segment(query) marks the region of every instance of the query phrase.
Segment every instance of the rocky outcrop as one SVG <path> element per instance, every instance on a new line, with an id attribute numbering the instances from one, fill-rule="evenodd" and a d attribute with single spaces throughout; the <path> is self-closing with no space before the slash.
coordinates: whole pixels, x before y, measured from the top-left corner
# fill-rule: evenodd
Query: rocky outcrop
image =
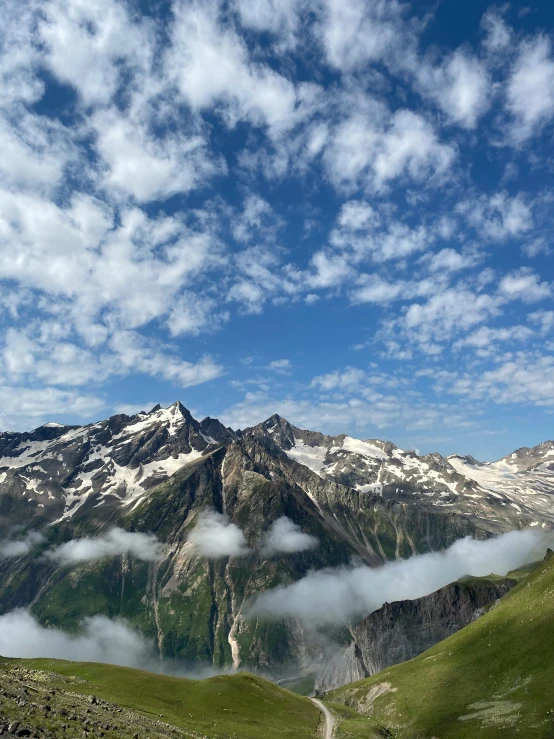
<path id="1" fill-rule="evenodd" d="M 318 692 L 325 692 L 373 675 L 390 666 L 413 658 L 462 628 L 480 616 L 486 607 L 507 593 L 517 582 L 511 579 L 496 580 L 468 579 L 447 586 L 427 596 L 414 600 L 400 601 L 386 604 L 353 627 L 351 643 L 332 658 L 317 678 L 315 687 Z"/>
<path id="2" fill-rule="evenodd" d="M 0 560 L 0 612 L 29 606 L 42 623 L 71 630 L 83 618 L 102 613 L 127 619 L 155 642 L 162 657 L 221 666 L 233 664 L 278 673 L 311 666 L 326 657 L 319 633 L 310 633 L 303 623 L 247 620 L 248 602 L 262 591 L 297 581 L 309 571 L 361 562 L 369 566 L 446 548 L 462 536 L 486 537 L 495 531 L 513 527 L 512 515 L 520 525 L 526 519 L 496 493 L 494 514 L 484 520 L 476 517 L 468 501 L 477 501 L 482 508 L 485 493 L 438 454 L 422 457 L 376 439 L 362 441 L 343 435 L 333 437 L 299 429 L 277 415 L 257 426 L 237 433 L 211 417 L 197 422 L 180 403 L 131 416 L 120 414 L 89 426 L 73 427 L 48 424 L 28 434 L 0 434 L 0 537 L 21 537 L 31 529 L 40 530 L 46 539 L 25 555 Z M 155 534 L 164 546 L 164 560 L 153 564 L 138 561 L 127 555 L 68 567 L 41 556 L 41 549 L 80 537 L 101 534 L 113 526 Z M 213 508 L 241 528 L 249 544 L 248 556 L 209 560 L 199 555 L 186 539 L 201 510 Z M 272 523 L 284 515 L 319 543 L 314 549 L 266 556 L 258 543 Z M 349 656 L 352 675 L 359 675 L 359 661 L 355 651 Z M 384 489 L 384 496 L 376 495 L 376 484 Z"/>

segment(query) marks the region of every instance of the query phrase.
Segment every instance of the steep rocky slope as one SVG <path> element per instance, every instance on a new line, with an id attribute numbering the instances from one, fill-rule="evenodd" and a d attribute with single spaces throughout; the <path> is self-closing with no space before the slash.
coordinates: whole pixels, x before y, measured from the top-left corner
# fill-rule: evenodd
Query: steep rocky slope
<path id="1" fill-rule="evenodd" d="M 480 463 L 472 458 L 455 455 L 445 458 L 437 453 L 419 456 L 415 452 L 402 450 L 390 442 L 373 439 L 362 441 L 345 435 L 329 436 L 299 429 L 277 415 L 243 433 L 272 439 L 289 457 L 308 467 L 323 479 L 335 481 L 364 493 L 372 494 L 426 508 L 447 510 L 468 517 L 488 530 L 501 531 L 524 526 L 551 526 L 554 522 L 554 442 L 549 441 L 530 449 L 524 448 L 495 463 Z"/>
<path id="2" fill-rule="evenodd" d="M 550 687 L 554 678 L 554 663 L 551 646 L 554 640 L 554 555 L 550 551 L 546 559 L 483 616 L 412 660 L 389 668 L 371 677 L 328 694 L 326 700 L 337 701 L 363 714 L 362 718 L 345 708 L 343 720 L 336 735 L 337 739 L 376 739 L 386 737 L 431 739 L 435 737 L 454 739 L 507 739 L 518 737 L 529 739 L 547 739 L 554 735 L 554 704 Z"/>
<path id="3" fill-rule="evenodd" d="M 99 613 L 128 619 L 156 644 L 161 656 L 221 666 L 234 664 L 285 674 L 324 659 L 321 635 L 296 621 L 272 622 L 247 618 L 250 598 L 273 586 L 294 582 L 312 569 L 345 565 L 354 559 L 372 565 L 426 551 L 443 549 L 463 535 L 483 536 L 530 522 L 530 507 L 518 511 L 507 503 L 509 492 L 490 493 L 435 456 L 418 457 L 387 442 L 363 442 L 343 436 L 331 437 L 298 429 L 276 416 L 252 429 L 234 432 L 214 419 L 195 420 L 179 402 L 166 409 L 156 408 L 132 417 L 121 415 L 84 427 L 63 427 L 51 423 L 27 434 L 0 433 L 0 535 L 14 538 L 31 529 L 40 529 L 46 539 L 29 552 L 0 560 L 0 607 L 2 612 L 29 606 L 42 623 L 73 630 L 81 618 Z M 93 562 L 64 565 L 40 556 L 44 548 L 79 537 L 100 534 L 115 525 L 131 531 L 153 532 L 164 545 L 164 558 L 154 563 L 140 561 L 127 554 Z M 250 550 L 246 556 L 206 559 L 187 541 L 190 532 L 205 509 L 214 509 L 242 528 Z M 319 542 L 317 547 L 306 551 L 266 555 L 258 543 L 272 523 L 284 515 Z M 548 525 L 550 493 L 546 494 L 540 524 Z M 348 632 L 343 629 L 326 637 L 348 643 Z M 542 469 L 534 472 L 546 485 L 553 473 Z M 481 496 L 476 510 L 473 495 Z M 533 491 L 528 499 L 539 500 Z"/>
<path id="4" fill-rule="evenodd" d="M 315 686 L 318 691 L 328 691 L 373 675 L 390 666 L 409 660 L 469 624 L 484 613 L 484 609 L 506 594 L 518 581 L 509 579 L 492 580 L 471 578 L 465 581 L 453 583 L 432 594 L 418 599 L 388 603 L 351 628 L 352 642 L 332 658 L 318 676 Z"/>
<path id="5" fill-rule="evenodd" d="M 148 413 L 142 413 L 132 417 L 117 415 L 98 423 L 82 427 L 70 427 L 50 423 L 30 433 L 0 433 L 0 527 L 5 528 L 17 524 L 34 525 L 72 517 L 84 503 L 105 506 L 107 510 L 123 505 L 128 508 L 141 499 L 147 492 L 185 465 L 223 444 L 236 438 L 235 434 L 217 421 L 208 418 L 201 422 L 196 421 L 179 401 L 165 410 L 157 406 Z"/>

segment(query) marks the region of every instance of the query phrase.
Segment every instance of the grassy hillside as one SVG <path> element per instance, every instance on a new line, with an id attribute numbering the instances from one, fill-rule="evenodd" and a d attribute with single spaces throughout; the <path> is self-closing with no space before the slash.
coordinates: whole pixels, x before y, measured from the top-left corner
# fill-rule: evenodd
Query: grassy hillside
<path id="1" fill-rule="evenodd" d="M 492 609 L 477 621 L 410 661 L 387 669 L 372 677 L 328 694 L 326 702 L 333 707 L 343 720 L 335 738 L 364 739 L 473 739 L 477 736 L 483 739 L 522 737 L 526 739 L 548 739 L 554 736 L 554 558 L 551 554 L 541 563 Z M 356 709 L 362 716 L 349 709 Z"/>
<path id="2" fill-rule="evenodd" d="M 125 739 L 133 737 L 187 737 L 217 739 L 315 739 L 321 713 L 308 699 L 294 694 L 256 676 L 246 673 L 203 680 L 191 680 L 158 675 L 138 670 L 94 663 L 77 663 L 47 659 L 31 660 L 3 660 L 0 664 L 0 714 L 10 720 L 19 720 L 22 727 L 29 727 L 40 735 L 67 736 L 82 736 L 83 722 L 88 720 L 88 737 L 102 736 L 106 739 Z M 42 707 L 47 704 L 51 708 L 46 713 Z"/>

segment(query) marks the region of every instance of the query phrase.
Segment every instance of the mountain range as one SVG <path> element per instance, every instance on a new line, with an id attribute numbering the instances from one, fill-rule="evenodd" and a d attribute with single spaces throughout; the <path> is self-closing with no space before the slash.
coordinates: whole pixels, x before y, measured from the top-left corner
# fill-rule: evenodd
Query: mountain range
<path id="1" fill-rule="evenodd" d="M 125 618 L 155 644 L 160 656 L 219 668 L 232 665 L 285 675 L 301 672 L 326 657 L 328 641 L 346 645 L 351 641 L 348 627 L 335 628 L 325 636 L 294 619 L 249 618 L 248 606 L 254 596 L 276 586 L 294 583 L 313 570 L 360 562 L 370 566 L 444 548 L 467 534 L 481 539 L 516 528 L 550 527 L 554 520 L 554 442 L 548 441 L 531 449 L 523 448 L 494 463 L 482 463 L 468 456 L 419 455 L 378 439 L 358 440 L 346 435 L 331 436 L 298 428 L 276 415 L 251 428 L 234 431 L 211 417 L 198 422 L 180 402 L 132 416 L 118 415 L 84 427 L 48 423 L 29 433 L 0 433 L 0 536 L 13 542 L 39 530 L 43 537 L 17 556 L 0 558 L 0 604 L 3 612 L 27 607 L 42 624 L 72 630 L 81 619 L 98 614 Z M 68 564 L 43 556 L 46 549 L 84 537 L 101 536 L 115 526 L 130 532 L 153 533 L 164 546 L 163 558 L 147 562 L 126 554 L 106 559 Z M 242 530 L 245 540 L 245 556 L 205 557 L 188 540 L 203 511 L 214 511 Z M 314 547 L 268 554 L 259 543 L 276 521 L 285 517 L 319 544 Z"/>

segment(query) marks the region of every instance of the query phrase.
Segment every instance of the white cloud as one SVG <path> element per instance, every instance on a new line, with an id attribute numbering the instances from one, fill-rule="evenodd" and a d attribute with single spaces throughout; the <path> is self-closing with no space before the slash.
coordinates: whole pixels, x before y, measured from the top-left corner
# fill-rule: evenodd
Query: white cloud
<path id="1" fill-rule="evenodd" d="M 342 205 L 337 221 L 338 226 L 342 229 L 354 232 L 359 231 L 364 231 L 369 228 L 378 224 L 380 219 L 378 215 L 370 204 L 361 200 L 350 200 Z"/>
<path id="2" fill-rule="evenodd" d="M 74 167 L 77 160 L 77 152 L 69 131 L 60 124 L 32 114 L 22 110 L 18 113 L 16 121 L 9 122 L 0 118 L 0 144 L 5 152 L 0 161 L 0 176 L 4 185 L 13 188 L 21 188 L 25 191 L 33 190 L 53 194 L 61 184 L 70 167 Z"/>
<path id="3" fill-rule="evenodd" d="M 485 66 L 474 56 L 463 50 L 459 49 L 437 66 L 433 66 L 422 61 L 416 63 L 416 73 L 419 86 L 425 95 L 434 99 L 447 115 L 451 121 L 469 129 L 475 128 L 480 117 L 486 112 L 490 105 L 491 93 L 491 83 Z"/>
<path id="4" fill-rule="evenodd" d="M 390 118 L 380 104 L 373 104 L 372 115 L 354 114 L 335 128 L 324 154 L 324 159 L 331 179 L 337 188 L 352 188 L 363 185 L 372 191 L 383 191 L 395 180 L 402 178 L 418 181 L 425 179 L 430 183 L 441 178 L 447 173 L 454 161 L 457 151 L 451 146 L 440 142 L 433 128 L 422 116 L 408 109 L 399 109 Z"/>
<path id="5" fill-rule="evenodd" d="M 280 374 L 290 374 L 290 370 L 292 369 L 292 364 L 290 359 L 281 359 L 279 360 L 272 360 L 266 368 L 270 370 L 276 372 Z"/>
<path id="6" fill-rule="evenodd" d="M 533 303 L 550 297 L 552 293 L 552 288 L 550 284 L 546 282 L 540 282 L 540 277 L 529 269 L 523 268 L 518 271 L 507 275 L 502 278 L 499 285 L 499 291 L 510 300 L 519 299 L 526 303 Z"/>
<path id="7" fill-rule="evenodd" d="M 533 258 L 541 254 L 550 254 L 550 249 L 548 243 L 544 238 L 538 237 L 530 241 L 522 246 L 522 251 L 528 258 Z"/>
<path id="8" fill-rule="evenodd" d="M 206 137 L 192 132 L 188 135 L 181 131 L 174 135 L 159 136 L 148 130 L 148 122 L 124 117 L 117 111 L 113 109 L 97 111 L 90 121 L 96 132 L 96 148 L 107 168 L 103 183 L 113 191 L 129 195 L 140 203 L 167 198 L 177 193 L 185 193 L 205 184 L 208 179 L 216 175 L 225 173 L 225 166 L 223 162 L 208 154 Z"/>
<path id="9" fill-rule="evenodd" d="M 156 661 L 153 648 L 145 639 L 122 620 L 114 620 L 99 615 L 84 620 L 77 634 L 70 634 L 61 630 L 41 626 L 28 610 L 20 609 L 0 616 L 0 652 L 4 657 L 25 658 L 39 658 L 43 657 L 76 661 L 98 662 L 160 671 L 155 665 Z"/>
<path id="10" fill-rule="evenodd" d="M 283 516 L 273 522 L 269 528 L 264 534 L 261 541 L 261 551 L 264 556 L 271 557 L 279 553 L 287 554 L 300 552 L 312 549 L 318 545 L 318 539 L 302 531 L 300 526 L 296 524 L 286 516 Z"/>
<path id="11" fill-rule="evenodd" d="M 0 7 L 0 33 L 1 47 L 3 52 L 0 56 L 0 107 L 6 110 L 20 109 L 21 104 L 32 104 L 42 97 L 44 89 L 44 84 L 33 70 L 40 56 L 36 43 L 34 27 L 36 4 L 32 2 L 22 4 L 17 0 L 5 0 Z"/>
<path id="12" fill-rule="evenodd" d="M 496 351 L 498 343 L 515 341 L 518 342 L 524 342 L 533 336 L 533 331 L 525 326 L 516 326 L 493 328 L 486 326 L 482 326 L 476 331 L 455 342 L 452 348 L 457 349 L 466 346 L 473 347 L 481 352 L 485 355 Z"/>
<path id="13" fill-rule="evenodd" d="M 538 325 L 541 335 L 547 335 L 554 327 L 554 311 L 540 310 L 527 315 L 530 321 Z"/>
<path id="14" fill-rule="evenodd" d="M 184 361 L 154 341 L 148 341 L 135 331 L 115 331 L 105 346 L 102 340 L 92 350 L 78 345 L 74 336 L 68 334 L 63 326 L 52 321 L 40 323 L 35 328 L 31 325 L 27 331 L 10 328 L 6 333 L 2 355 L 5 373 L 16 381 L 28 376 L 52 385 L 83 385 L 93 382 L 101 382 L 112 376 L 123 376 L 133 372 L 162 377 L 184 387 L 195 385 L 214 379 L 222 374 L 222 368 L 207 355 L 195 363 Z M 173 314 L 174 330 L 179 328 L 183 334 L 185 327 L 185 316 Z M 173 309 L 179 311 L 179 303 Z M 189 321 L 189 331 L 193 327 Z M 189 316 L 190 322 L 195 317 Z"/>
<path id="15" fill-rule="evenodd" d="M 387 394 L 376 389 L 382 384 L 387 387 L 386 383 L 374 382 L 370 374 L 363 378 L 363 372 L 352 368 L 320 376 L 313 388 L 321 386 L 321 396 L 313 395 L 308 399 L 304 397 L 286 397 L 270 396 L 264 392 L 246 394 L 244 400 L 235 404 L 218 414 L 223 423 L 234 428 L 246 428 L 256 425 L 276 413 L 287 419 L 300 428 L 313 429 L 332 434 L 337 434 L 356 429 L 365 435 L 375 435 L 379 430 L 399 425 L 404 429 L 419 428 L 431 428 L 438 422 L 454 427 L 459 425 L 457 419 L 458 414 L 448 405 L 436 406 L 426 402 L 419 395 L 403 392 Z"/>
<path id="16" fill-rule="evenodd" d="M 376 62 L 389 57 L 398 49 L 405 48 L 413 43 L 413 35 L 409 27 L 404 21 L 406 6 L 394 0 L 383 2 L 379 0 L 324 0 L 324 10 L 320 25 L 320 32 L 327 59 L 330 65 L 342 71 L 347 72 L 363 66 L 370 62 Z"/>
<path id="17" fill-rule="evenodd" d="M 337 371 L 323 375 L 317 376 L 312 379 L 311 386 L 318 387 L 325 391 L 335 390 L 333 389 L 349 390 L 356 389 L 366 378 L 366 373 L 362 370 L 348 366 L 344 371 Z"/>
<path id="18" fill-rule="evenodd" d="M 192 109 L 200 111 L 221 103 L 221 110 L 228 125 L 233 126 L 240 120 L 246 120 L 255 125 L 267 125 L 276 131 L 285 130 L 294 125 L 298 118 L 296 108 L 298 97 L 294 84 L 267 66 L 250 60 L 246 44 L 231 26 L 222 24 L 217 3 L 212 1 L 201 4 L 183 1 L 174 3 L 175 22 L 172 28 L 172 46 L 167 65 L 177 81 L 181 93 Z"/>
<path id="19" fill-rule="evenodd" d="M 498 9 L 493 8 L 488 10 L 484 15 L 482 19 L 481 25 L 486 35 L 483 43 L 486 49 L 489 54 L 497 54 L 504 51 L 510 44 L 512 37 L 512 31 L 506 24 L 501 13 Z"/>
<path id="20" fill-rule="evenodd" d="M 464 216 L 469 224 L 475 229 L 481 238 L 485 237 L 493 241 L 500 241 L 511 238 L 519 238 L 531 230 L 533 226 L 533 214 L 531 204 L 527 202 L 525 196 L 521 194 L 510 197 L 506 191 L 500 191 L 489 196 L 483 195 L 476 199 L 470 198 L 459 203 L 456 207 L 456 211 Z"/>
<path id="21" fill-rule="evenodd" d="M 168 328 L 172 336 L 179 336 L 185 334 L 197 335 L 204 330 L 218 328 L 223 323 L 229 320 L 229 312 L 223 312 L 217 313 L 218 303 L 213 298 L 201 296 L 185 290 L 172 305 L 167 321 Z"/>
<path id="22" fill-rule="evenodd" d="M 403 322 L 408 332 L 412 332 L 424 340 L 439 340 L 447 338 L 457 330 L 468 329 L 477 324 L 484 322 L 490 317 L 499 314 L 499 300 L 493 296 L 484 293 L 478 294 L 461 287 L 451 287 L 431 296 L 427 302 L 422 304 L 414 303 L 409 306 L 403 318 Z"/>
<path id="23" fill-rule="evenodd" d="M 166 313 L 175 294 L 194 276 L 215 264 L 219 251 L 218 241 L 208 232 L 191 231 L 178 216 L 150 218 L 138 208 L 125 209 L 120 215 L 119 225 L 115 227 L 115 213 L 98 201 L 87 196 L 76 196 L 66 210 L 42 199 L 0 192 L 0 278 L 18 280 L 23 285 L 72 300 L 81 316 L 93 316 L 102 309 L 111 309 L 117 318 L 134 328 Z"/>
<path id="24" fill-rule="evenodd" d="M 372 256 L 375 261 L 386 261 L 394 259 L 403 259 L 419 251 L 425 251 L 433 240 L 433 236 L 424 225 L 413 229 L 403 224 L 393 223 L 387 232 L 377 237 L 370 249 Z"/>
<path id="25" fill-rule="evenodd" d="M 534 39 L 524 41 L 520 47 L 518 57 L 512 69 L 507 88 L 507 106 L 513 118 L 510 131 L 514 143 L 520 144 L 537 132 L 554 117 L 554 61 L 551 55 L 551 43 L 545 36 L 539 36 Z"/>
<path id="26" fill-rule="evenodd" d="M 86 105 L 108 103 L 117 91 L 125 71 L 145 68 L 150 65 L 153 52 L 153 30 L 147 22 L 132 21 L 124 4 L 113 0 L 93 3 L 77 0 L 67 7 L 63 0 L 49 0 L 41 4 L 42 17 L 39 23 L 39 37 L 47 47 L 46 62 L 57 78 L 75 87 Z"/>
<path id="27" fill-rule="evenodd" d="M 318 251 L 312 255 L 310 262 L 311 271 L 306 276 L 306 284 L 310 289 L 327 288 L 336 286 L 340 284 L 353 274 L 353 270 L 346 257 L 327 250 L 325 251 Z"/>
<path id="28" fill-rule="evenodd" d="M 304 0 L 235 0 L 234 6 L 239 14 L 241 24 L 246 27 L 258 31 L 268 31 L 279 37 L 279 46 L 285 48 L 294 46 L 296 42 L 296 33 L 300 24 L 300 14 L 304 9 Z"/>
<path id="29" fill-rule="evenodd" d="M 224 515 L 214 511 L 204 511 L 199 514 L 196 524 L 188 536 L 188 540 L 196 549 L 201 556 L 212 558 L 218 558 L 247 555 L 249 550 L 247 542 L 241 529 Z"/>
<path id="30" fill-rule="evenodd" d="M 358 567 L 312 571 L 305 577 L 291 585 L 279 587 L 259 595 L 248 613 L 248 617 L 295 618 L 312 623 L 342 623 L 357 620 L 378 609 L 386 602 L 417 598 L 427 595 L 465 575 L 484 576 L 492 573 L 503 575 L 513 569 L 541 558 L 552 541 L 552 536 L 528 530 L 508 533 L 485 541 L 474 540 L 468 537 L 459 540 L 443 552 L 412 556 L 410 559 L 387 563 L 378 568 Z"/>
<path id="31" fill-rule="evenodd" d="M 155 561 L 161 557 L 163 551 L 161 543 L 152 535 L 139 532 L 131 532 L 115 527 L 100 537 L 85 537 L 68 541 L 47 552 L 44 556 L 63 565 L 69 565 L 95 561 L 128 553 L 136 559 L 147 561 Z"/>
<path id="32" fill-rule="evenodd" d="M 516 354 L 515 358 L 504 361 L 500 361 L 494 369 L 485 371 L 476 376 L 467 375 L 455 381 L 452 387 L 452 392 L 474 398 L 487 398 L 502 404 L 518 404 L 542 406 L 554 406 L 554 357 L 549 355 L 543 356 L 538 356 L 525 352 Z"/>
<path id="33" fill-rule="evenodd" d="M 266 301 L 274 299 L 280 295 L 294 296 L 300 291 L 294 274 L 290 274 L 287 266 L 283 267 L 276 251 L 265 247 L 252 246 L 235 255 L 234 263 L 237 269 L 235 280 L 226 296 L 228 301 L 241 303 L 245 311 L 249 313 L 260 313 Z"/>
<path id="34" fill-rule="evenodd" d="M 434 254 L 429 254 L 422 258 L 422 262 L 426 265 L 431 273 L 442 272 L 453 272 L 463 270 L 473 266 L 478 263 L 480 255 L 472 251 L 463 252 L 461 253 L 451 248 L 445 248 Z"/>
<path id="35" fill-rule="evenodd" d="M 230 289 L 228 293 L 228 300 L 237 302 L 242 304 L 247 312 L 253 314 L 262 312 L 263 305 L 268 296 L 264 291 L 262 287 L 251 281 L 243 279 L 235 283 Z"/>
<path id="36" fill-rule="evenodd" d="M 359 286 L 350 292 L 350 296 L 353 303 L 368 303 L 385 304 L 409 295 L 408 286 L 403 281 L 393 282 L 389 282 L 374 274 L 370 275 L 362 275 L 359 279 Z"/>
<path id="37" fill-rule="evenodd" d="M 5 559 L 23 556 L 27 554 L 35 547 L 44 541 L 44 537 L 40 532 L 34 531 L 28 531 L 23 537 L 8 539 L 0 543 L 0 560 Z"/>
<path id="38" fill-rule="evenodd" d="M 62 415 L 76 416 L 80 418 L 89 418 L 98 414 L 105 409 L 106 405 L 105 399 L 91 394 L 82 394 L 52 387 L 36 388 L 17 385 L 0 384 L 0 428 L 7 430 L 25 430 L 36 427 L 42 422 L 51 420 Z"/>
<path id="39" fill-rule="evenodd" d="M 258 195 L 250 194 L 245 198 L 242 214 L 237 218 L 233 219 L 232 229 L 233 237 L 240 242 L 247 242 L 252 241 L 255 236 L 260 234 L 267 238 L 272 238 L 277 228 L 276 218 L 272 208 L 269 203 Z"/>

